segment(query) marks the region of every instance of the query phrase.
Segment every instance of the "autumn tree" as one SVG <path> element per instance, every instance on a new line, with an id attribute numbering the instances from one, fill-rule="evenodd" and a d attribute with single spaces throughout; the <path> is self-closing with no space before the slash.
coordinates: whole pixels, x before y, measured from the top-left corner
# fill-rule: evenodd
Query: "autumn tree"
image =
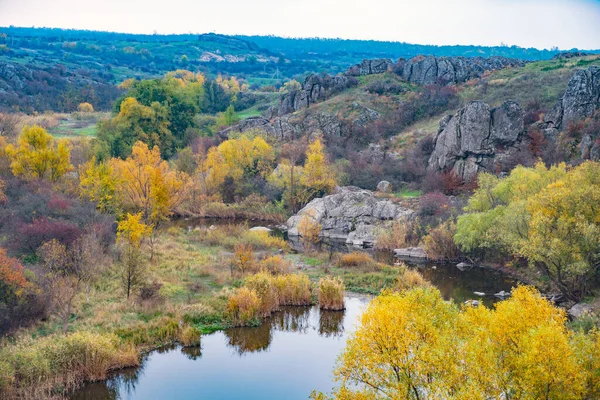
<path id="1" fill-rule="evenodd" d="M 565 312 L 554 306 L 531 287 L 514 288 L 510 299 L 500 302 L 493 310 L 482 306 L 468 306 L 460 310 L 453 303 L 443 300 L 439 291 L 431 286 L 395 292 L 385 292 L 372 301 L 360 318 L 360 324 L 341 355 L 335 374 L 341 385 L 333 394 L 334 399 L 496 399 L 579 399 L 592 398 L 597 391 L 598 364 L 593 358 L 600 350 L 596 335 L 575 334 L 567 329 Z M 313 392 L 312 399 L 326 399 L 325 395 Z"/>
<path id="2" fill-rule="evenodd" d="M 92 104 L 91 104 L 87 102 L 83 102 L 78 105 L 78 111 L 84 113 L 90 113 L 94 112 L 94 108 L 93 108 Z"/>
<path id="3" fill-rule="evenodd" d="M 118 200 L 116 194 L 116 187 L 114 170 L 109 162 L 98 162 L 95 157 L 86 164 L 82 164 L 79 168 L 80 188 L 82 197 L 96 203 L 98 210 L 105 213 L 116 214 L 119 208 Z"/>
<path id="4" fill-rule="evenodd" d="M 0 333 L 2 333 L 13 325 L 15 317 L 22 320 L 25 316 L 19 313 L 18 306 L 20 301 L 24 295 L 28 285 L 22 264 L 16 259 L 7 255 L 6 251 L 0 247 Z"/>
<path id="5" fill-rule="evenodd" d="M 52 136 L 47 133 L 45 129 L 36 125 L 24 127 L 16 146 L 10 144 L 6 146 L 5 151 L 11 161 L 11 169 L 15 176 L 21 176 L 27 179 L 47 179 L 54 183 L 66 173 L 74 169 L 70 163 L 70 146 L 66 140 L 59 140 L 57 143 Z"/>
<path id="6" fill-rule="evenodd" d="M 306 155 L 306 162 L 305 162 L 302 176 L 300 180 L 304 186 L 313 192 L 313 197 L 321 196 L 330 193 L 336 185 L 335 173 L 328 162 L 321 139 L 317 138 L 309 145 Z"/>
<path id="7" fill-rule="evenodd" d="M 281 159 L 278 165 L 269 178 L 270 183 L 283 191 L 283 198 L 292 212 L 298 212 L 298 205 L 303 205 L 307 202 L 303 198 L 306 194 L 300 183 L 301 177 L 303 174 L 303 167 L 298 165 L 301 159 L 305 156 L 307 144 L 304 138 L 283 144 L 281 154 Z"/>
<path id="8" fill-rule="evenodd" d="M 507 178 L 500 179 L 488 174 L 480 175 L 478 189 L 471 198 L 466 209 L 467 213 L 459 217 L 454 241 L 466 252 L 486 248 L 523 257 L 546 274 L 567 298 L 578 301 L 589 292 L 591 283 L 600 266 L 600 209 L 597 205 L 600 199 L 600 163 L 586 162 L 582 165 L 568 169 L 564 164 L 547 168 L 541 163 L 532 168 L 516 167 Z"/>
<path id="9" fill-rule="evenodd" d="M 151 149 L 143 142 L 138 142 L 133 146 L 132 155 L 125 160 L 115 159 L 111 160 L 108 167 L 114 171 L 115 191 L 120 203 L 126 210 L 140 212 L 144 222 L 155 227 L 170 216 L 177 205 L 182 201 L 189 178 L 187 174 L 171 169 L 167 162 L 161 159 L 160 151 L 158 147 Z"/>
<path id="10" fill-rule="evenodd" d="M 136 214 L 127 214 L 123 220 L 118 225 L 118 231 L 117 236 L 118 244 L 122 246 L 120 262 L 118 266 L 118 270 L 121 280 L 122 286 L 126 294 L 127 299 L 129 300 L 132 290 L 142 284 L 145 276 L 146 268 L 146 263 L 143 258 L 142 251 L 142 247 L 145 241 L 152 233 L 152 227 L 142 222 L 142 213 Z"/>
<path id="11" fill-rule="evenodd" d="M 72 243 L 68 247 L 55 239 L 45 243 L 41 246 L 38 252 L 43 264 L 43 278 L 51 296 L 53 305 L 57 314 L 62 321 L 64 334 L 68 332 L 69 319 L 73 311 L 75 297 L 80 293 L 83 285 L 90 282 L 97 273 L 102 263 L 102 250 L 94 233 L 89 233 L 81 236 Z"/>
<path id="12" fill-rule="evenodd" d="M 259 135 L 253 137 L 249 134 L 244 134 L 237 138 L 233 138 L 225 141 L 218 146 L 210 148 L 206 156 L 201 162 L 199 168 L 200 177 L 205 194 L 214 194 L 219 190 L 227 178 L 231 178 L 232 182 L 239 187 L 247 178 L 257 176 L 266 177 L 272 170 L 275 157 L 274 149 Z"/>

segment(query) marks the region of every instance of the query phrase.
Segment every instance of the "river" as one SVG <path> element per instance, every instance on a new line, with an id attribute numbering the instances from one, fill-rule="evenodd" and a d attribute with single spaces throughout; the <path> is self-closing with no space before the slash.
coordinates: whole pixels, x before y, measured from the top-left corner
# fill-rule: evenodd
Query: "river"
<path id="1" fill-rule="evenodd" d="M 286 307 L 257 328 L 234 328 L 201 337 L 201 347 L 193 348 L 170 347 L 154 351 L 145 356 L 140 367 L 128 369 L 111 375 L 107 381 L 87 384 L 72 396 L 73 400 L 101 400 L 116 399 L 127 400 L 182 399 L 237 399 L 254 400 L 285 399 L 289 400 L 307 399 L 312 390 L 330 392 L 334 384 L 332 375 L 337 357 L 344 347 L 347 337 L 355 328 L 361 312 L 368 303 L 369 297 L 350 295 L 346 300 L 346 310 L 342 312 L 322 312 L 317 306 L 307 307 Z M 470 299 L 477 299 L 488 305 L 497 300 L 492 294 L 504 290 L 509 292 L 515 281 L 493 270 L 477 268 L 461 271 L 453 265 L 426 263 L 412 266 L 421 271 L 425 278 L 438 287 L 445 298 L 460 302 Z M 486 293 L 483 297 L 474 294 L 475 291 Z"/>

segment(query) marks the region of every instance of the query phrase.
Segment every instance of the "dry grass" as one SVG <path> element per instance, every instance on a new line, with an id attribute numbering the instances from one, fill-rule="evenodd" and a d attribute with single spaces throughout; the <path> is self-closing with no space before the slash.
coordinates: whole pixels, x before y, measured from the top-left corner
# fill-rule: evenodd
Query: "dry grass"
<path id="1" fill-rule="evenodd" d="M 249 245 L 256 250 L 279 249 L 288 250 L 287 242 L 282 238 L 270 235 L 269 232 L 259 231 L 250 231 L 247 225 L 243 224 L 229 225 L 216 227 L 215 229 L 208 229 L 200 231 L 197 237 L 198 242 L 208 245 L 221 246 L 229 249 L 233 249 L 238 245 Z"/>
<path id="2" fill-rule="evenodd" d="M 261 306 L 261 302 L 256 292 L 246 287 L 243 287 L 238 289 L 229 297 L 227 310 L 229 318 L 230 318 L 235 326 L 243 326 L 254 325 L 258 319 Z"/>
<path id="3" fill-rule="evenodd" d="M 459 250 L 454 241 L 454 235 L 456 231 L 456 225 L 451 221 L 446 221 L 446 222 L 430 230 L 428 234 L 424 236 L 422 241 L 424 250 L 428 258 L 434 260 L 444 260 L 451 261 L 459 258 Z"/>
<path id="4" fill-rule="evenodd" d="M 379 263 L 373 259 L 370 255 L 364 252 L 356 252 L 342 254 L 339 258 L 338 266 L 343 268 L 354 267 L 358 267 L 366 269 L 372 269 L 374 270 L 379 268 Z"/>
<path id="5" fill-rule="evenodd" d="M 312 304 L 311 295 L 311 283 L 307 275 L 303 274 L 288 274 L 286 275 L 281 275 L 273 277 L 274 284 L 277 290 L 280 305 L 285 306 L 307 306 Z"/>
<path id="6" fill-rule="evenodd" d="M 326 310 L 342 310 L 345 308 L 344 303 L 344 290 L 345 290 L 343 281 L 338 277 L 331 277 L 327 277 L 321 278 L 318 284 L 318 300 L 320 308 Z"/>
<path id="7" fill-rule="evenodd" d="M 403 264 L 400 268 L 400 271 L 396 280 L 396 284 L 394 289 L 400 291 L 413 288 L 418 287 L 430 286 L 430 283 L 416 270 L 410 268 Z"/>
<path id="8" fill-rule="evenodd" d="M 66 389 L 74 387 L 85 381 L 92 381 L 105 379 L 109 371 L 130 366 L 138 365 L 138 353 L 132 345 L 124 345 L 115 335 L 84 332 L 78 332 L 67 336 L 60 335 L 47 337 L 35 340 L 23 341 L 15 345 L 6 346 L 0 350 L 0 393 L 7 393 L 8 397 L 23 398 L 42 398 L 51 397 L 54 388 L 59 387 Z"/>
<path id="9" fill-rule="evenodd" d="M 379 228 L 376 234 L 376 248 L 382 250 L 391 250 L 415 246 L 419 244 L 419 224 L 418 220 L 395 220 L 388 226 Z"/>
<path id="10" fill-rule="evenodd" d="M 245 286 L 256 293 L 260 301 L 259 315 L 262 317 L 269 317 L 274 312 L 279 310 L 280 303 L 278 294 L 272 275 L 267 272 L 259 272 L 259 273 L 248 276 L 245 281 Z"/>
<path id="11" fill-rule="evenodd" d="M 267 257 L 259 261 L 259 266 L 260 270 L 267 271 L 274 275 L 286 274 L 290 272 L 292 268 L 291 262 L 287 261 L 280 255 L 276 255 Z"/>

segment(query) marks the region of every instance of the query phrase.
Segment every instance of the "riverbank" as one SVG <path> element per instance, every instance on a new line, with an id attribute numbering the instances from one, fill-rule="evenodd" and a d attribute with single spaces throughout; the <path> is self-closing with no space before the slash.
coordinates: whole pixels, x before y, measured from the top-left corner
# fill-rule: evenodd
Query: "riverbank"
<path id="1" fill-rule="evenodd" d="M 114 268 L 107 269 L 94 285 L 89 286 L 76 298 L 69 324 L 69 337 L 78 332 L 111 339 L 116 350 L 128 349 L 139 357 L 153 350 L 170 344 L 197 345 L 201 335 L 229 328 L 233 325 L 227 317 L 228 299 L 236 288 L 242 286 L 242 276 L 232 273 L 233 260 L 239 245 L 253 248 L 251 256 L 257 263 L 289 273 L 305 273 L 313 283 L 326 276 L 338 277 L 346 284 L 346 290 L 364 295 L 376 295 L 384 288 L 395 287 L 406 268 L 376 261 L 364 253 L 339 254 L 330 252 L 293 253 L 282 238 L 258 231 L 251 231 L 247 224 L 236 224 L 229 221 L 212 227 L 176 223 L 170 226 L 164 226 L 154 243 L 154 256 L 145 273 L 145 283 L 128 301 L 120 288 L 119 277 Z M 25 395 L 31 394 L 28 381 L 19 381 L 24 373 L 22 369 L 35 363 L 6 362 L 9 352 L 20 358 L 15 349 L 36 348 L 35 343 L 63 342 L 62 325 L 58 318 L 52 317 L 29 328 L 15 333 L 11 340 L 4 341 L 0 382 L 2 390 L 14 390 Z M 430 265 L 419 269 L 425 278 L 440 288 L 446 297 L 460 302 L 472 297 L 475 290 L 510 290 L 510 283 L 495 275 L 493 279 L 485 273 L 459 274 L 452 270 Z M 104 373 L 72 376 L 68 362 L 63 369 L 52 368 L 53 362 L 43 358 L 44 352 L 31 350 L 26 355 L 47 369 L 27 371 L 30 377 L 46 380 L 51 384 L 36 392 L 35 398 L 58 396 L 84 381 L 103 379 L 108 371 L 131 365 L 131 359 L 121 363 L 116 359 L 107 365 Z M 413 275 L 408 278 L 418 282 L 420 275 Z"/>

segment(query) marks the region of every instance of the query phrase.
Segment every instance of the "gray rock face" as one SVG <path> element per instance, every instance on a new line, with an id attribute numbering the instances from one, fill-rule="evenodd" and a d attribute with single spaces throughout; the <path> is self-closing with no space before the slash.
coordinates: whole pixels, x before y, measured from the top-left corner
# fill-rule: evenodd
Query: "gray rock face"
<path id="1" fill-rule="evenodd" d="M 481 168 L 488 169 L 491 165 L 494 157 L 504 149 L 519 143 L 524 134 L 524 112 L 516 102 L 510 101 L 505 102 L 499 107 L 492 109 L 485 103 L 480 101 L 472 101 L 454 115 L 450 117 L 445 117 L 441 120 L 435 143 L 435 148 L 429 160 L 429 168 L 438 171 L 447 171 L 451 170 L 458 176 L 465 180 L 473 178 Z"/>
<path id="2" fill-rule="evenodd" d="M 590 55 L 589 53 L 581 52 L 562 52 L 553 56 L 552 59 L 568 59 L 572 58 L 588 56 Z"/>
<path id="3" fill-rule="evenodd" d="M 384 193 L 391 193 L 392 189 L 392 186 L 390 182 L 386 181 L 380 181 L 377 185 L 377 191 Z"/>
<path id="4" fill-rule="evenodd" d="M 282 96 L 277 112 L 278 117 L 309 107 L 313 104 L 324 100 L 328 98 L 332 95 L 349 87 L 354 85 L 354 80 L 345 75 L 329 76 L 331 75 L 321 76 L 312 73 L 304 81 L 300 90 L 291 91 Z"/>
<path id="5" fill-rule="evenodd" d="M 578 303 L 571 307 L 567 312 L 570 317 L 576 319 L 586 315 L 587 314 L 591 314 L 594 310 L 592 306 L 588 304 L 582 303 Z"/>
<path id="6" fill-rule="evenodd" d="M 423 248 L 419 247 L 409 247 L 411 248 L 395 249 L 393 251 L 393 256 L 402 260 L 409 260 L 413 259 L 420 260 L 426 260 L 427 256 Z"/>
<path id="7" fill-rule="evenodd" d="M 347 243 L 359 246 L 369 246 L 375 244 L 375 229 L 381 226 L 387 221 L 408 217 L 412 215 L 413 211 L 397 205 L 386 199 L 381 199 L 374 196 L 373 192 L 353 187 L 343 187 L 337 189 L 336 193 L 322 198 L 314 199 L 295 215 L 289 218 L 286 224 L 288 228 L 288 236 L 301 236 L 298 227 L 301 217 L 306 216 L 321 224 L 322 228 L 320 236 L 324 238 L 345 239 Z"/>
<path id="8" fill-rule="evenodd" d="M 388 71 L 388 70 L 393 64 L 390 59 L 374 59 L 372 60 L 364 59 L 361 63 L 354 66 L 349 69 L 345 74 L 352 75 L 356 75 L 360 76 L 383 73 Z"/>
<path id="9" fill-rule="evenodd" d="M 585 70 L 577 70 L 569 82 L 567 89 L 560 100 L 544 118 L 544 124 L 547 129 L 563 129 L 567 128 L 570 122 L 589 117 L 600 107 L 600 67 L 592 66 Z"/>
<path id="10" fill-rule="evenodd" d="M 462 57 L 417 56 L 407 60 L 399 60 L 399 65 L 403 65 L 403 78 L 407 81 L 423 85 L 440 83 L 442 84 L 463 82 L 472 79 L 481 77 L 484 72 L 502 69 L 508 67 L 522 66 L 526 64 L 526 61 L 495 56 L 487 58 L 479 57 L 470 58 Z"/>

